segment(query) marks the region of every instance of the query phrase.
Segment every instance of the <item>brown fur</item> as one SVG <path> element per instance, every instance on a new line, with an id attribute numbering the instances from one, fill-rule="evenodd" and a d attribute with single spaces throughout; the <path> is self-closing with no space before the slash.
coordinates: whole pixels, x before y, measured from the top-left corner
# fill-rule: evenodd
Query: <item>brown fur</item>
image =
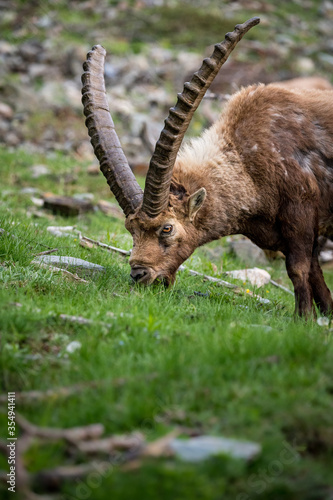
<path id="1" fill-rule="evenodd" d="M 322 313 L 331 313 L 333 303 L 318 263 L 317 239 L 319 234 L 328 237 L 333 237 L 333 93 L 329 91 L 292 91 L 272 85 L 254 85 L 241 90 L 231 98 L 219 120 L 199 138 L 184 147 L 178 156 L 174 169 L 170 195 L 170 207 L 156 218 L 150 219 L 140 210 L 127 218 L 126 226 L 133 236 L 134 245 L 130 261 L 133 277 L 138 281 L 149 284 L 157 278 L 172 283 L 179 265 L 200 245 L 227 235 L 242 233 L 262 248 L 282 251 L 286 256 L 286 268 L 294 286 L 297 313 L 306 315 L 311 312 L 314 300 Z M 174 227 L 171 235 L 160 233 L 166 224 Z M 208 195 L 203 203 L 204 189 L 197 198 L 192 194 L 204 187 Z"/>

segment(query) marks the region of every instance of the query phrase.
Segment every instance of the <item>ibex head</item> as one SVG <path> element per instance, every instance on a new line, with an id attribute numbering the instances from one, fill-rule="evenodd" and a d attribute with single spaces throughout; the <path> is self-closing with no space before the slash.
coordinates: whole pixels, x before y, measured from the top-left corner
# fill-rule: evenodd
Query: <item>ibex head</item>
<path id="1" fill-rule="evenodd" d="M 216 44 L 212 56 L 204 60 L 200 69 L 193 76 L 189 83 L 185 83 L 183 91 L 178 97 L 176 105 L 170 109 L 169 113 L 149 165 L 144 192 L 140 188 L 129 166 L 116 133 L 107 102 L 103 75 L 105 54 L 104 48 L 97 45 L 88 54 L 84 67 L 82 97 L 88 130 L 95 153 L 100 163 L 100 168 L 126 217 L 125 227 L 133 236 L 133 248 L 130 260 L 132 278 L 137 282 L 149 284 L 158 279 L 168 285 L 173 282 L 178 268 L 192 253 L 203 240 L 200 218 L 205 206 L 206 190 L 201 186 L 197 186 L 192 192 L 188 192 L 171 177 L 182 140 L 193 115 L 213 80 L 235 46 L 248 30 L 259 23 L 259 18 L 253 18 L 241 25 L 237 25 L 232 33 L 228 33 L 222 43 Z"/>

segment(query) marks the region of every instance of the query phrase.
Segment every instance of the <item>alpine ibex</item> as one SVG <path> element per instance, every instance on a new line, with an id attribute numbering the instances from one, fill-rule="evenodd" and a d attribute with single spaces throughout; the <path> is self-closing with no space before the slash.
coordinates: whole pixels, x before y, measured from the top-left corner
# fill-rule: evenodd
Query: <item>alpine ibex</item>
<path id="1" fill-rule="evenodd" d="M 318 235 L 333 236 L 333 94 L 328 91 L 292 91 L 272 85 L 253 85 L 242 89 L 231 98 L 218 121 L 179 152 L 181 143 L 192 116 L 212 81 L 238 42 L 249 29 L 259 23 L 259 18 L 253 18 L 228 33 L 222 43 L 217 44 L 211 57 L 206 59 L 178 97 L 177 105 L 171 108 L 151 159 L 143 193 L 128 164 L 115 131 L 106 98 L 103 74 L 105 50 L 97 44 L 88 54 L 84 66 L 82 98 L 88 131 L 102 171 L 126 217 L 125 225 L 133 238 L 133 248 L 130 259 L 131 277 L 137 282 L 149 284 L 156 280 L 169 284 L 173 282 L 178 268 L 198 246 L 230 234 L 244 234 L 263 249 L 280 250 L 285 254 L 288 274 L 294 286 L 297 313 L 304 316 L 311 313 L 314 301 L 322 313 L 332 313 L 332 299 L 318 262 Z"/>

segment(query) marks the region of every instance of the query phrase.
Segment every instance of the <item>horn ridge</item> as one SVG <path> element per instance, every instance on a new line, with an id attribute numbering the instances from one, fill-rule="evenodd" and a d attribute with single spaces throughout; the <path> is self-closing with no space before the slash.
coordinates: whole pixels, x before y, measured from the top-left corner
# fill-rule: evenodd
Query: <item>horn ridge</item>
<path id="1" fill-rule="evenodd" d="M 100 45 L 96 45 L 87 53 L 87 59 L 83 65 L 84 72 L 81 78 L 83 86 L 82 89 L 82 101 L 84 108 L 85 121 L 94 151 L 94 152 L 100 163 L 100 168 L 126 217 L 133 212 L 141 205 L 143 194 L 142 190 L 137 182 L 133 173 L 124 154 L 110 113 L 106 95 L 104 80 L 104 63 L 106 52 L 104 48 Z"/>
<path id="2" fill-rule="evenodd" d="M 225 35 L 224 41 L 215 45 L 211 57 L 204 59 L 201 67 L 193 76 L 190 82 L 186 82 L 182 93 L 178 95 L 177 103 L 170 111 L 151 159 L 146 179 L 146 183 L 143 197 L 142 210 L 150 217 L 155 217 L 167 208 L 173 167 L 183 138 L 193 115 L 210 85 L 220 69 L 229 56 L 231 52 L 248 30 L 259 23 L 261 19 L 257 17 L 249 20 L 242 24 L 236 25 L 234 31 Z"/>

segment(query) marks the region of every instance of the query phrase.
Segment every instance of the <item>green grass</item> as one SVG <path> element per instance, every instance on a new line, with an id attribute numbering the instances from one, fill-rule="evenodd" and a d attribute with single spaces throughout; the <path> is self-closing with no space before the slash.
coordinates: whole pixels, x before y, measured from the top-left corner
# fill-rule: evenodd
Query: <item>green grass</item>
<path id="1" fill-rule="evenodd" d="M 102 176 L 90 178 L 85 171 L 86 165 L 68 157 L 31 155 L 23 151 L 12 152 L 2 149 L 0 153 L 2 180 L 0 191 L 0 227 L 6 231 L 0 238 L 0 272 L 1 392 L 39 390 L 86 384 L 86 388 L 69 397 L 53 396 L 41 402 L 18 403 L 16 409 L 35 424 L 54 427 L 67 427 L 103 422 L 107 435 L 141 430 L 149 441 L 164 435 L 178 425 L 208 434 L 252 440 L 262 444 L 263 450 L 258 458 L 249 463 L 221 456 L 196 465 L 184 463 L 174 458 L 145 459 L 131 471 L 124 471 L 120 460 L 114 464 L 112 472 L 100 476 L 95 484 L 85 479 L 63 485 L 63 498 L 92 498 L 96 500 L 113 499 L 253 499 L 327 499 L 332 491 L 333 444 L 332 407 L 333 351 L 332 334 L 328 327 L 319 327 L 315 322 L 293 321 L 293 297 L 269 285 L 256 291 L 272 301 L 262 306 L 247 294 L 242 296 L 184 272 L 179 274 L 174 288 L 166 290 L 159 287 L 143 288 L 130 283 L 128 259 L 102 250 L 81 248 L 77 234 L 59 239 L 45 230 L 48 225 L 73 225 L 85 235 L 128 250 L 132 245 L 121 220 L 108 217 L 99 212 L 68 219 L 45 212 L 34 218 L 31 195 L 21 195 L 21 189 L 28 186 L 61 194 L 91 191 L 98 199 L 111 197 Z M 49 248 L 58 248 L 57 254 L 79 257 L 104 266 L 105 273 L 88 278 L 88 284 L 68 281 L 65 276 L 31 265 L 32 256 Z M 223 276 L 220 271 L 245 267 L 227 251 L 227 241 L 220 241 L 197 250 L 186 265 L 201 272 Z M 73 462 L 65 453 L 63 441 L 47 446 L 33 445 L 24 460 L 31 472 Z M 269 265 L 272 276 L 290 287 L 282 261 Z M 61 321 L 60 314 L 82 316 L 94 321 L 90 326 Z M 28 167 L 42 163 L 49 168 L 50 174 L 34 180 Z M 81 342 L 82 348 L 70 354 L 65 348 L 73 340 Z M 1 414 L 1 435 L 6 436 L 6 419 Z M 68 184 L 65 179 L 74 171 L 77 179 Z M 328 284 L 333 285 L 332 274 L 326 273 Z M 6 470 L 6 463 L 2 457 L 0 466 Z"/>

